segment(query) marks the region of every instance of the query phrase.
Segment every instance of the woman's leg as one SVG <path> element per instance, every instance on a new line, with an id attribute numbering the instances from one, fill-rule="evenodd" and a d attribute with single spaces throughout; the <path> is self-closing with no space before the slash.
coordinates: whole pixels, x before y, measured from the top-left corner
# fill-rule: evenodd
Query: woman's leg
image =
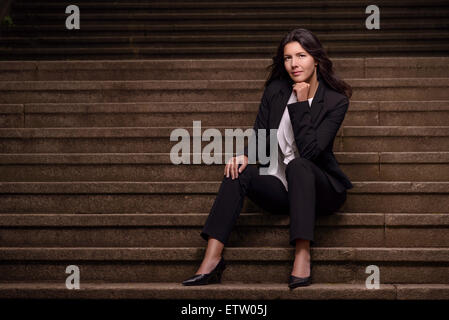
<path id="1" fill-rule="evenodd" d="M 199 268 L 195 274 L 203 274 L 210 273 L 220 261 L 223 248 L 224 248 L 224 244 L 218 240 L 211 237 L 209 237 L 205 255 L 201 264 Z"/>
<path id="2" fill-rule="evenodd" d="M 305 277 L 309 276 L 310 264 L 310 241 L 314 242 L 314 231 L 316 215 L 327 215 L 332 213 L 339 209 L 346 199 L 346 191 L 342 193 L 337 193 L 333 188 L 328 178 L 320 168 L 313 162 L 304 158 L 296 158 L 287 164 L 286 173 L 289 188 L 290 224 L 290 244 L 295 247 L 295 262 L 293 268 L 292 275 L 299 277 Z"/>
<path id="3" fill-rule="evenodd" d="M 228 240 L 231 231 L 240 213 L 245 195 L 263 208 L 273 213 L 290 214 L 290 244 L 296 248 L 294 270 L 293 275 L 305 277 L 304 272 L 309 270 L 310 256 L 310 241 L 313 241 L 313 232 L 315 220 L 315 211 L 319 215 L 331 213 L 341 207 L 346 198 L 346 192 L 339 194 L 334 190 L 327 177 L 313 162 L 303 158 L 296 158 L 289 163 L 286 172 L 290 192 L 286 191 L 281 181 L 274 176 L 266 175 L 260 175 L 256 165 L 248 165 L 238 178 L 234 180 L 224 177 L 216 199 L 202 231 L 201 235 L 208 243 L 204 259 L 197 274 L 210 272 L 217 264 L 221 256 L 222 251 Z"/>
<path id="4" fill-rule="evenodd" d="M 246 196 L 265 209 L 275 213 L 281 213 L 288 214 L 288 195 L 281 181 L 275 177 L 270 175 L 260 175 L 258 166 L 250 163 L 241 174 L 234 180 L 230 177 L 224 176 L 219 191 L 203 229 L 201 235 L 208 243 L 205 255 L 202 263 L 196 274 L 207 273 L 213 270 L 220 260 L 223 248 L 227 243 L 231 232 L 241 212 L 245 196 Z"/>

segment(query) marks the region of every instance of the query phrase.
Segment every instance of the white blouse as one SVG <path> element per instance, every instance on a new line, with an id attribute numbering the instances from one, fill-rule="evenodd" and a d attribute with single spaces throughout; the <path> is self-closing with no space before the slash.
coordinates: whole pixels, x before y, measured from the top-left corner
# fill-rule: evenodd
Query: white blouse
<path id="1" fill-rule="evenodd" d="M 267 173 L 271 175 L 276 176 L 284 185 L 288 192 L 288 185 L 285 173 L 286 167 L 289 162 L 295 158 L 300 157 L 296 144 L 289 114 L 287 106 L 285 108 L 284 113 L 281 119 L 279 127 L 277 132 L 278 146 L 278 165 L 276 170 L 268 169 Z M 298 102 L 297 98 L 294 91 L 293 91 L 287 104 Z M 309 107 L 311 107 L 313 97 L 308 99 L 309 103 Z"/>

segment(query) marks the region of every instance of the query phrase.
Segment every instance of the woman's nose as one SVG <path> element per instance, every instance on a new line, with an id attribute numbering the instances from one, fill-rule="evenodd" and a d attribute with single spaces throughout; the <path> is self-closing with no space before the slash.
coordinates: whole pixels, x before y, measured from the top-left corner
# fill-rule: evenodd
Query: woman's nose
<path id="1" fill-rule="evenodd" d="M 292 58 L 291 61 L 291 65 L 292 69 L 298 66 L 298 62 L 296 58 Z"/>

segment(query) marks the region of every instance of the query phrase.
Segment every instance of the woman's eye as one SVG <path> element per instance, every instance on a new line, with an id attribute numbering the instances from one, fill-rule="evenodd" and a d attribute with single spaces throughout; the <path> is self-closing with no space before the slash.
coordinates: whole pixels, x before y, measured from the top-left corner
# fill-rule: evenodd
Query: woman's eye
<path id="1" fill-rule="evenodd" d="M 300 55 L 298 56 L 300 57 L 306 57 L 306 55 L 302 54 Z M 285 61 L 291 58 L 289 57 L 285 57 L 284 60 Z"/>

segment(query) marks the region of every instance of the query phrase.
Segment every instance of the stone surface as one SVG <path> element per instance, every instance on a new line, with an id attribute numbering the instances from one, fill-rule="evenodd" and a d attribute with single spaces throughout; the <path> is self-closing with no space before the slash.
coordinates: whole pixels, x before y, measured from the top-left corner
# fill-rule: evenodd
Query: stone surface
<path id="1" fill-rule="evenodd" d="M 114 24 L 99 12 L 83 14 L 83 30 L 70 36 L 58 29 L 56 11 L 64 5 L 60 2 L 41 5 L 28 1 L 17 2 L 16 31 L 2 29 L 0 59 L 33 59 L 0 62 L 0 276 L 0 298 L 169 299 L 374 299 L 389 300 L 448 299 L 449 295 L 449 210 L 449 120 L 448 35 L 437 28 L 444 22 L 432 2 L 417 10 L 404 11 L 400 5 L 389 1 L 383 6 L 390 31 L 366 37 L 366 30 L 358 30 L 359 11 L 351 1 L 333 2 L 325 14 L 314 7 L 329 3 L 293 4 L 288 13 L 275 10 L 276 2 L 254 2 L 250 11 L 245 3 L 208 3 L 202 14 L 191 13 L 182 28 L 171 24 L 178 17 L 172 12 L 140 12 L 148 3 L 114 3 Z M 289 216 L 271 215 L 247 198 L 224 255 L 229 264 L 221 284 L 202 287 L 183 287 L 180 282 L 195 273 L 203 256 L 206 242 L 199 235 L 223 177 L 223 165 L 171 165 L 169 135 L 174 128 L 191 129 L 193 120 L 202 120 L 202 128 L 251 128 L 260 103 L 267 66 L 281 31 L 288 29 L 304 17 L 316 21 L 305 25 L 318 33 L 333 60 L 336 72 L 354 89 L 346 117 L 334 142 L 334 152 L 342 169 L 354 183 L 346 202 L 334 216 L 316 218 L 315 244 L 311 247 L 313 285 L 291 292 L 286 285 L 294 259 L 294 248 L 288 245 Z M 81 291 L 65 289 L 66 266 L 72 264 L 81 266 Z M 381 287 L 370 291 L 364 286 L 369 265 L 379 266 Z M 32 11 L 43 23 L 31 27 L 24 12 Z M 261 34 L 248 36 L 256 17 L 265 21 L 257 27 Z M 88 9 L 106 4 L 80 0 Z M 204 33 L 220 34 L 220 43 L 215 43 Z M 38 61 L 49 57 L 75 59 L 64 61 Z M 188 11 L 188 2 L 177 2 L 173 5 Z M 153 34 L 170 30 L 170 38 Z M 400 25 L 394 21 L 399 13 L 404 18 Z M 148 58 L 144 60 L 122 60 L 126 57 Z M 405 47 L 408 57 L 397 57 Z M 38 46 L 30 46 L 28 34 Z M 89 60 L 102 57 L 116 60 Z M 345 24 L 332 23 L 345 18 Z M 220 19 L 233 21 L 227 26 Z M 195 40 L 189 34 L 195 29 Z"/>

